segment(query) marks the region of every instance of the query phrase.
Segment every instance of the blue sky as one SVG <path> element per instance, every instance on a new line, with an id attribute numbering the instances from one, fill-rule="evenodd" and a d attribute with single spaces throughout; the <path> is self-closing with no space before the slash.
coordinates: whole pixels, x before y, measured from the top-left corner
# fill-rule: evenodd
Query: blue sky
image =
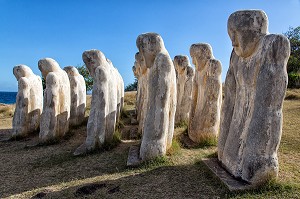
<path id="1" fill-rule="evenodd" d="M 81 55 L 83 51 L 90 49 L 99 49 L 110 59 L 121 74 L 126 86 L 135 80 L 131 69 L 134 62 L 134 56 L 137 51 L 136 44 L 136 39 L 139 34 L 146 32 L 156 32 L 161 35 L 172 58 L 176 55 L 183 54 L 189 55 L 189 47 L 194 43 L 204 42 L 211 44 L 215 58 L 221 60 L 223 68 L 222 78 L 224 82 L 228 67 L 229 59 L 232 48 L 227 32 L 227 19 L 232 12 L 243 9 L 262 9 L 267 13 L 269 20 L 269 33 L 282 33 L 287 31 L 290 26 L 295 27 L 300 26 L 300 0 L 284 0 L 280 1 L 268 0 L 253 0 L 249 1 L 235 0 L 224 1 L 202 0 L 142 0 L 138 1 L 112 0 L 107 1 L 93 0 L 54 0 L 50 1 L 32 0 L 0 0 L 0 91 L 17 91 L 17 82 L 12 72 L 13 67 L 18 64 L 28 65 L 36 74 L 40 75 L 37 65 L 39 59 L 49 57 L 55 59 L 62 68 L 68 65 L 76 66 L 83 63 Z"/>

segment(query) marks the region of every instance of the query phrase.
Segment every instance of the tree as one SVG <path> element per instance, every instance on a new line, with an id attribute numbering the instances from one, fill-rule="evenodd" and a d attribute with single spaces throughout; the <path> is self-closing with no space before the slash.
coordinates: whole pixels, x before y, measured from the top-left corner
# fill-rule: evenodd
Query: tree
<path id="1" fill-rule="evenodd" d="M 132 83 L 126 86 L 125 88 L 125 92 L 130 91 L 137 91 L 138 81 L 136 77 L 134 83 Z"/>
<path id="2" fill-rule="evenodd" d="M 299 26 L 295 28 L 291 27 L 289 29 L 284 35 L 289 39 L 291 47 L 291 52 L 289 60 L 288 59 L 287 69 L 289 80 L 288 87 L 291 88 L 300 87 L 300 26 Z"/>
<path id="3" fill-rule="evenodd" d="M 91 91 L 93 87 L 93 79 L 90 75 L 85 65 L 79 66 L 81 65 L 77 66 L 76 67 L 78 71 L 83 77 L 85 81 L 86 85 L 86 91 Z"/>

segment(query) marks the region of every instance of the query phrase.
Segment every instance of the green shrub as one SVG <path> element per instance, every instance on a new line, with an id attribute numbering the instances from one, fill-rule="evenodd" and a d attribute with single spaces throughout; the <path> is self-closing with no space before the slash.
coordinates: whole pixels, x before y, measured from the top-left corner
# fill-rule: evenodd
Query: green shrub
<path id="1" fill-rule="evenodd" d="M 295 72 L 292 72 L 288 74 L 288 88 L 300 88 L 300 74 Z"/>

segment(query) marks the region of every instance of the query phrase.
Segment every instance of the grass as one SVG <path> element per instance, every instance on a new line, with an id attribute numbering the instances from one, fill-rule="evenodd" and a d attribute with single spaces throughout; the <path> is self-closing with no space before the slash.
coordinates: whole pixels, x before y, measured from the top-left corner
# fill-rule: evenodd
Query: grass
<path id="1" fill-rule="evenodd" d="M 38 136 L 33 136 L 27 139 L 9 142 L 0 142 L 0 198 L 30 198 L 34 196 L 43 196 L 43 198 L 176 198 L 300 198 L 300 136 L 299 132 L 300 126 L 300 98 L 287 96 L 300 94 L 300 90 L 288 90 L 284 104 L 284 110 L 283 131 L 279 154 L 280 171 L 277 181 L 272 181 L 258 190 L 235 193 L 230 193 L 224 186 L 209 170 L 200 159 L 207 157 L 217 157 L 217 150 L 215 146 L 206 145 L 201 148 L 188 148 L 183 146 L 180 139 L 180 135 L 188 133 L 185 125 L 180 125 L 175 128 L 172 146 L 166 157 L 159 157 L 136 168 L 127 168 L 126 164 L 129 147 L 137 142 L 125 139 L 119 140 L 123 128 L 130 127 L 130 122 L 131 113 L 135 103 L 135 92 L 125 93 L 125 103 L 124 107 L 125 117 L 123 115 L 114 139 L 119 143 L 112 147 L 108 150 L 100 151 L 83 156 L 73 157 L 72 153 L 82 143 L 86 136 L 86 125 L 79 126 L 71 130 L 70 136 L 53 145 L 38 147 L 25 148 L 25 146 L 36 142 Z M 11 128 L 11 124 L 2 123 L 11 120 L 11 115 L 0 119 L 0 135 L 5 134 L 7 129 Z"/>
<path id="2" fill-rule="evenodd" d="M 15 105 L 6 105 L 0 104 L 0 119 L 9 118 L 13 117 L 15 108 Z"/>

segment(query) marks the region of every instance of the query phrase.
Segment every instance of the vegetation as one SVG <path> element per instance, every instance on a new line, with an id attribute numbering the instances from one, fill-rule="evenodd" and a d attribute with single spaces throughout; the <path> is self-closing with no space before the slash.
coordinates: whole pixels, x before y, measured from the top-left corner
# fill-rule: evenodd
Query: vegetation
<path id="1" fill-rule="evenodd" d="M 289 30 L 285 33 L 284 34 L 290 41 L 291 48 L 291 52 L 290 57 L 288 61 L 287 68 L 289 80 L 288 85 L 289 88 L 299 88 L 300 86 L 300 26 L 296 27 L 298 28 L 294 28 L 290 27 Z"/>
<path id="2" fill-rule="evenodd" d="M 137 91 L 138 81 L 136 77 L 134 83 L 132 83 L 126 86 L 125 88 L 125 92 L 130 91 Z"/>
<path id="3" fill-rule="evenodd" d="M 83 77 L 85 81 L 86 85 L 86 91 L 91 91 L 93 87 L 93 79 L 90 75 L 87 68 L 86 68 L 85 64 L 81 66 L 79 65 L 80 66 L 76 66 L 76 67 L 78 71 Z"/>
<path id="4" fill-rule="evenodd" d="M 299 121 L 300 115 L 300 89 L 288 89 L 284 103 L 284 109 L 283 132 L 279 152 L 279 176 L 277 181 L 272 181 L 262 188 L 252 191 L 231 193 L 210 171 L 200 159 L 210 157 L 216 157 L 216 146 L 207 146 L 200 148 L 190 148 L 183 146 L 178 138 L 183 134 L 187 133 L 186 125 L 182 124 L 175 128 L 172 148 L 168 151 L 168 155 L 145 163 L 137 168 L 127 168 L 126 164 L 129 147 L 140 142 L 123 138 L 120 143 L 113 147 L 107 147 L 111 150 L 100 150 L 85 156 L 75 157 L 71 154 L 82 142 L 86 136 L 86 124 L 72 129 L 73 136 L 54 145 L 39 147 L 24 148 L 24 146 L 33 143 L 38 139 L 37 135 L 20 141 L 0 142 L 0 171 L 1 175 L 0 182 L 0 198 L 7 198 L 84 198 L 214 198 L 299 198 L 300 192 L 300 136 L 299 131 L 300 125 Z M 119 135 L 124 133 L 125 128 L 134 129 L 135 125 L 129 126 L 131 122 L 125 121 L 131 119 L 135 102 L 135 92 L 125 92 L 125 98 L 124 117 L 120 117 L 123 123 L 118 130 L 120 134 L 116 134 L 115 140 L 119 142 Z M 3 126 L 2 120 L 10 119 L 10 129 L 12 117 L 7 115 L 0 121 L 0 136 L 6 133 L 8 126 Z M 7 108 L 2 112 L 8 112 Z"/>

